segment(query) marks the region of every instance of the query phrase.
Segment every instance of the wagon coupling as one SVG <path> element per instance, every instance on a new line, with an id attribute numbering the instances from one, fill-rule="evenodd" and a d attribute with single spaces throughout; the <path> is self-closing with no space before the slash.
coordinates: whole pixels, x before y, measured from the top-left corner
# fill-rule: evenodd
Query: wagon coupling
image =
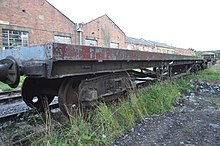
<path id="1" fill-rule="evenodd" d="M 10 87 L 15 88 L 18 86 L 20 78 L 20 73 L 18 65 L 16 61 L 13 57 L 12 57 L 9 56 L 4 59 L 0 60 L 0 81 L 5 83 L 9 85 Z"/>

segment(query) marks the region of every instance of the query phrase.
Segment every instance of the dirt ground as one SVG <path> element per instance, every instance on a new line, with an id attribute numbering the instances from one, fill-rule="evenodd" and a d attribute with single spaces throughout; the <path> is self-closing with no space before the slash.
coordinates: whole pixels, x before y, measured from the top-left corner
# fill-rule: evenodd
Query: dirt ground
<path id="1" fill-rule="evenodd" d="M 123 135 L 124 136 L 113 145 L 118 146 L 220 146 L 220 84 L 203 82 L 201 83 L 191 80 L 190 84 L 195 87 L 195 91 L 193 91 L 182 97 L 175 105 L 174 109 L 170 112 L 166 113 L 162 115 L 154 115 L 148 118 L 143 119 L 140 123 L 135 126 Z"/>

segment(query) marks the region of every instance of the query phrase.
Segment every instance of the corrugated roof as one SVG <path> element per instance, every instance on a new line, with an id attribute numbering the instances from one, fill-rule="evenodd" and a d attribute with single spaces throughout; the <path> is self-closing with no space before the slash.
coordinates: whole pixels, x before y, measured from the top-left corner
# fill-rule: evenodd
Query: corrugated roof
<path id="1" fill-rule="evenodd" d="M 126 43 L 135 44 L 142 45 L 151 46 L 155 47 L 155 46 L 159 47 L 168 48 L 175 48 L 175 47 L 168 45 L 164 43 L 154 41 L 148 40 L 142 39 L 144 38 L 139 39 L 131 37 L 126 36 Z"/>
<path id="2" fill-rule="evenodd" d="M 141 45 L 150 46 L 154 46 L 152 43 L 142 38 L 140 39 L 135 38 L 126 36 L 126 43 L 134 44 Z"/>
<path id="3" fill-rule="evenodd" d="M 154 44 L 154 46 L 168 48 L 175 48 L 175 47 L 168 45 L 165 43 L 158 42 L 154 41 L 148 40 L 150 43 Z"/>

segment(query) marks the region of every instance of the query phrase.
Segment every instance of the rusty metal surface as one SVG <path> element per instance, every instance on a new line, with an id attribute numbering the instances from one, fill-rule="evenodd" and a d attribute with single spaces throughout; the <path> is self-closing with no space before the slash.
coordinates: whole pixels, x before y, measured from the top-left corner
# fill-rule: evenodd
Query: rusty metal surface
<path id="1" fill-rule="evenodd" d="M 50 78 L 58 78 L 67 76 L 82 75 L 90 74 L 103 73 L 107 73 L 124 71 L 128 70 L 145 68 L 150 67 L 154 67 L 167 66 L 169 63 L 169 61 L 128 61 L 130 62 L 124 61 L 105 61 L 101 62 L 95 61 L 57 61 L 53 63 L 52 71 L 51 72 L 47 77 Z M 192 64 L 196 61 L 189 61 L 185 60 L 187 61 L 173 61 L 175 62 L 171 65 L 179 65 Z"/>
<path id="2" fill-rule="evenodd" d="M 11 56 L 16 59 L 17 63 L 21 66 L 22 65 L 28 61 L 32 62 L 35 61 L 43 61 L 48 60 L 52 58 L 52 43 L 49 44 L 39 45 L 38 45 L 30 47 L 26 47 L 13 49 L 4 50 L 0 51 L 0 60 L 1 60 L 7 57 L 7 56 Z"/>
<path id="3" fill-rule="evenodd" d="M 140 51 L 121 49 L 105 48 L 90 46 L 81 46 L 64 44 L 54 43 L 48 43 L 50 44 L 31 46 L 33 47 L 27 47 L 15 49 L 0 51 L 0 60 L 6 58 L 4 57 L 10 56 L 14 57 L 20 65 L 21 64 L 25 62 L 23 61 L 45 61 L 53 59 L 54 60 L 96 60 L 100 61 L 109 60 L 128 60 L 126 61 L 133 60 L 162 60 L 160 61 L 167 60 L 197 60 L 200 58 L 192 56 L 188 56 L 169 54 L 159 53 Z"/>
<path id="4" fill-rule="evenodd" d="M 78 46 L 63 44 L 58 44 L 54 43 L 53 46 L 53 58 L 57 60 L 96 60 L 100 61 L 109 60 L 155 60 L 162 60 L 160 61 L 167 60 L 194 60 L 203 59 L 198 57 L 190 56 L 177 55 L 171 54 L 157 53 L 141 51 L 129 50 L 121 49 L 105 48 L 90 46 Z"/>
<path id="5" fill-rule="evenodd" d="M 170 64 L 175 65 L 188 64 L 192 64 L 196 62 L 202 63 L 203 59 L 192 56 L 186 56 L 169 54 L 155 53 L 149 52 L 128 50 L 122 49 L 105 48 L 90 46 L 81 46 L 64 44 L 54 43 L 42 45 L 17 49 L 0 51 L 0 59 L 3 59 L 8 56 L 11 56 L 15 58 L 19 65 L 21 74 L 23 75 L 40 78 L 46 78 L 50 79 L 55 78 L 60 78 L 68 76 L 83 75 L 90 74 L 116 72 L 129 70 L 137 68 L 142 69 L 140 68 L 153 67 L 166 66 Z"/>

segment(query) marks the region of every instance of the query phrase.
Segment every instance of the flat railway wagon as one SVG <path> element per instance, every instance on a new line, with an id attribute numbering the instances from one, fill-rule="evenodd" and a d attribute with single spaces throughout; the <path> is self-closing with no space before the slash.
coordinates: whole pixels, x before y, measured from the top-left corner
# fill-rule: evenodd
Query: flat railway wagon
<path id="1" fill-rule="evenodd" d="M 216 64 L 217 60 L 216 56 L 217 54 L 210 52 L 204 52 L 202 55 L 203 59 L 205 59 L 207 63 L 212 64 L 212 65 Z"/>
<path id="2" fill-rule="evenodd" d="M 99 100 L 105 102 L 114 100 L 127 94 L 131 90 L 135 88 L 136 84 L 134 81 L 144 81 L 147 76 L 155 79 L 170 78 L 173 76 L 199 70 L 205 68 L 207 63 L 203 59 L 199 57 L 157 53 L 121 49 L 105 48 L 90 46 L 84 46 L 53 43 L 47 44 L 8 50 L 4 50 L 0 52 L 0 81 L 5 83 L 14 88 L 18 85 L 20 76 L 26 76 L 22 86 L 22 96 L 25 103 L 29 106 L 41 110 L 45 109 L 44 103 L 50 104 L 56 95 L 58 98 L 59 106 L 64 115 L 74 114 L 88 107 L 95 106 Z"/>

